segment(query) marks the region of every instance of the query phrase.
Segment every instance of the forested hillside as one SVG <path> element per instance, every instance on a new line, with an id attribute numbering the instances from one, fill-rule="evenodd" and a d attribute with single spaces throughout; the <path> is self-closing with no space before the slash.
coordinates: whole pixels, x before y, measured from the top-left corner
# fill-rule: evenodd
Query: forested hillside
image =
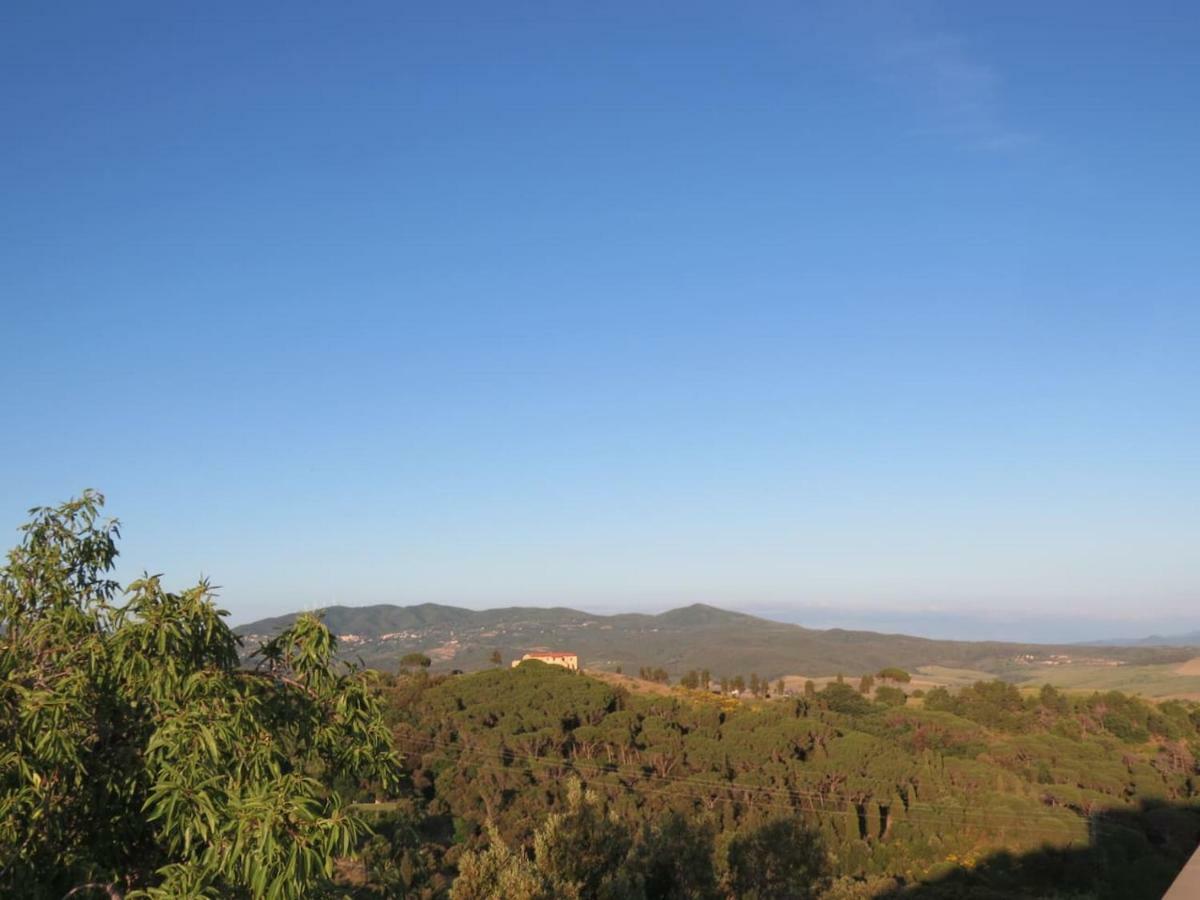
<path id="1" fill-rule="evenodd" d="M 1152 663 L 1182 662 L 1197 654 L 1192 650 L 1142 647 L 1104 648 L 938 640 L 865 631 L 815 630 L 697 604 L 655 615 L 637 614 L 598 615 L 564 608 L 515 607 L 477 611 L 432 604 L 413 606 L 332 607 L 323 611 L 325 624 L 340 637 L 343 654 L 383 669 L 392 669 L 403 654 L 416 650 L 430 655 L 434 670 L 474 670 L 489 666 L 493 652 L 508 660 L 534 648 L 570 649 L 590 668 L 632 671 L 647 663 L 662 667 L 673 678 L 693 668 L 729 675 L 754 671 L 770 679 L 789 674 L 826 675 L 898 665 L 910 668 L 933 665 L 1001 671 L 1023 657 L 1045 660 L 1054 655 L 1073 658 L 1084 656 L 1103 662 Z M 270 638 L 295 618 L 283 616 L 238 627 L 249 649 Z"/>
<path id="2" fill-rule="evenodd" d="M 1116 693 L 1071 698 L 1049 688 L 1030 698 L 999 682 L 927 695 L 923 709 L 872 701 L 848 685 L 835 683 L 807 697 L 745 702 L 679 689 L 668 695 L 633 695 L 591 678 L 536 663 L 443 680 L 420 674 L 393 678 L 384 695 L 413 792 L 379 820 L 389 842 L 379 838 L 360 877 L 367 883 L 401 885 L 421 896 L 440 896 L 460 870 L 487 881 L 508 865 L 533 896 L 555 896 L 556 864 L 542 861 L 546 822 L 573 833 L 600 862 L 585 896 L 623 896 L 620 885 L 685 876 L 672 867 L 687 859 L 686 888 L 649 896 L 1034 897 L 1158 898 L 1200 838 L 1196 756 L 1200 748 L 1200 706 L 1179 702 L 1154 705 Z M 605 838 L 580 821 L 612 823 Z M 454 897 L 487 896 L 460 883 Z"/>

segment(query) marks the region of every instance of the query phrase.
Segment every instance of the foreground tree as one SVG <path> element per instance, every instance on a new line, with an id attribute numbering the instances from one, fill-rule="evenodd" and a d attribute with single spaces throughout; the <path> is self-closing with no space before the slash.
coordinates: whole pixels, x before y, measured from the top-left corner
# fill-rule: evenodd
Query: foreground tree
<path id="1" fill-rule="evenodd" d="M 625 863 L 632 844 L 631 832 L 607 809 L 601 798 L 573 778 L 568 785 L 566 808 L 547 817 L 535 832 L 533 860 L 529 859 L 519 848 L 511 849 L 495 829 L 489 825 L 489 842 L 486 851 L 466 851 L 459 862 L 459 872 L 451 892 L 452 900 L 481 900 L 500 897 L 527 900 L 626 900 L 636 896 L 631 876 Z"/>
<path id="2" fill-rule="evenodd" d="M 550 814 L 534 836 L 535 860 L 538 868 L 557 889 L 556 897 L 586 900 L 617 900 L 631 896 L 632 890 L 624 863 L 632 844 L 631 831 L 606 804 L 601 796 L 585 788 L 577 778 L 568 782 L 566 810 Z"/>
<path id="3" fill-rule="evenodd" d="M 640 886 L 640 895 L 649 900 L 715 900 L 719 897 L 713 864 L 714 836 L 710 822 L 694 822 L 677 811 L 669 811 L 657 822 L 644 824 L 630 857 L 631 883 Z"/>
<path id="4" fill-rule="evenodd" d="M 817 838 L 796 819 L 782 818 L 734 835 L 724 845 L 720 860 L 723 870 L 722 883 L 728 897 L 740 900 L 806 900 L 820 896 L 829 883 L 828 862 Z"/>
<path id="5" fill-rule="evenodd" d="M 451 900 L 491 900 L 502 897 L 512 900 L 556 900 L 556 888 L 520 849 L 511 849 L 493 826 L 488 826 L 489 840 L 487 849 L 480 852 L 466 851 L 459 860 L 458 873 L 451 890 Z"/>
<path id="6" fill-rule="evenodd" d="M 709 824 L 692 825 L 684 815 L 672 811 L 654 824 L 645 823 L 640 830 L 631 829 L 607 805 L 601 796 L 572 779 L 568 784 L 565 808 L 546 817 L 534 833 L 532 859 L 519 848 L 510 848 L 493 825 L 488 825 L 488 847 L 482 851 L 465 851 L 459 862 L 459 873 L 450 891 L 453 900 L 601 900 L 719 900 L 713 864 L 713 833 Z"/>
<path id="7" fill-rule="evenodd" d="M 94 896 L 310 898 L 329 888 L 335 857 L 349 854 L 367 827 L 329 786 L 336 778 L 394 788 L 399 764 L 366 673 L 334 662 L 335 639 L 315 616 L 305 616 L 256 652 L 253 670 L 239 665 L 239 640 L 227 626 L 207 582 L 176 594 L 163 589 L 158 576 L 146 576 L 123 589 L 110 576 L 117 553 L 118 523 L 98 521 L 103 496 L 89 492 L 56 508 L 37 508 L 0 574 L 0 895 L 31 897 Z"/>

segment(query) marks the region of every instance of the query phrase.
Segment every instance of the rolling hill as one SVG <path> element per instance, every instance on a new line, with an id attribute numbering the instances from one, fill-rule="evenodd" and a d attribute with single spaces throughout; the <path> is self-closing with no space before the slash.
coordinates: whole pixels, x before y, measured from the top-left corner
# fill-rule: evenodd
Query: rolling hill
<path id="1" fill-rule="evenodd" d="M 533 649 L 562 649 L 578 653 L 585 668 L 634 671 L 643 666 L 662 666 L 674 677 L 690 669 L 708 669 L 714 676 L 756 673 L 772 679 L 787 674 L 825 675 L 865 673 L 890 665 L 908 668 L 931 665 L 964 668 L 1015 675 L 1018 669 L 1033 671 L 1039 666 L 1074 664 L 1108 665 L 1183 662 L 1193 652 L 1176 648 L 1100 647 L 935 640 L 905 635 L 841 629 L 818 630 L 697 604 L 658 614 L 598 615 L 568 608 L 514 607 L 478 611 L 436 604 L 412 606 L 331 607 L 323 611 L 326 624 L 339 636 L 341 653 L 375 667 L 392 669 L 403 654 L 416 650 L 429 654 L 437 670 L 487 668 L 491 654 L 498 650 L 506 663 Z M 249 623 L 238 628 L 249 650 L 293 621 L 295 614 Z"/>
<path id="2" fill-rule="evenodd" d="M 1090 642 L 1086 646 L 1097 646 L 1101 645 L 1131 647 L 1185 647 L 1200 648 L 1200 631 L 1193 631 L 1185 633 L 1170 635 L 1153 635 L 1142 638 L 1122 638 L 1104 641 Z"/>

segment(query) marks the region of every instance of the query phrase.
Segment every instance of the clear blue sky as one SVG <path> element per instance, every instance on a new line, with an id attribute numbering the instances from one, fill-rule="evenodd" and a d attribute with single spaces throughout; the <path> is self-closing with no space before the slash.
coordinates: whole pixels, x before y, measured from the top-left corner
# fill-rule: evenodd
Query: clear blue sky
<path id="1" fill-rule="evenodd" d="M 853 4 L 664 4 L 6 4 L 0 31 L 0 301 L 3 321 L 0 521 L 15 529 L 26 507 L 99 487 L 125 526 L 123 572 L 163 571 L 178 585 L 209 574 L 238 619 L 331 602 L 559 603 L 590 608 L 652 609 L 699 599 L 737 608 L 836 607 L 1138 616 L 1195 624 L 1200 570 L 1200 7 L 1184 3 Z"/>

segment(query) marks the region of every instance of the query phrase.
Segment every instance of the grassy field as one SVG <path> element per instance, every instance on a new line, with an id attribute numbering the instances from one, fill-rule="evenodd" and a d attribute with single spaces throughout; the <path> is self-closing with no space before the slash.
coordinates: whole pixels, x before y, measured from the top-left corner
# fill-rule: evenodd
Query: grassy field
<path id="1" fill-rule="evenodd" d="M 911 672 L 912 678 L 911 682 L 903 686 L 908 693 L 918 689 L 927 691 L 931 688 L 939 686 L 955 689 L 981 681 L 989 681 L 997 678 L 996 674 L 980 670 L 939 666 L 923 666 Z M 829 683 L 836 680 L 836 676 L 820 676 L 790 675 L 783 678 L 787 690 L 798 693 L 803 689 L 804 682 L 811 679 L 819 690 Z M 857 688 L 861 674 L 846 673 L 843 680 Z"/>
<path id="2" fill-rule="evenodd" d="M 941 686 L 954 689 L 973 684 L 978 681 L 990 681 L 996 678 L 996 674 L 974 669 L 932 665 L 919 667 L 913 674 L 913 681 L 911 687 L 928 690 L 930 687 Z"/>
<path id="3" fill-rule="evenodd" d="M 928 691 L 931 687 L 943 686 L 953 690 L 978 682 L 1001 678 L 1019 685 L 1022 689 L 1033 690 L 1047 683 L 1064 690 L 1083 692 L 1115 690 L 1155 699 L 1175 698 L 1200 700 L 1200 658 L 1180 664 L 1106 666 L 1102 665 L 1072 664 L 1060 666 L 1011 666 L 992 671 L 932 665 L 920 667 L 913 671 L 913 681 L 906 687 L 910 691 L 918 688 Z M 831 679 L 821 678 L 816 680 L 819 687 Z"/>
<path id="4" fill-rule="evenodd" d="M 1002 678 L 1030 691 L 1048 683 L 1063 690 L 1085 692 L 1116 690 L 1155 699 L 1180 698 L 1200 701 L 1200 658 L 1188 662 L 1157 665 L 1129 665 L 1113 666 L 1078 664 L 1055 666 L 1012 665 L 994 671 L 933 665 L 920 667 L 912 671 L 912 681 L 904 686 L 907 692 L 919 689 L 926 691 L 934 687 L 943 686 L 953 691 L 976 682 Z M 588 672 L 595 677 L 641 692 L 671 693 L 670 687 L 610 673 Z M 812 680 L 818 690 L 836 680 L 836 676 L 787 675 L 782 678 L 789 693 L 801 693 L 806 680 Z M 844 677 L 846 682 L 857 688 L 860 674 L 847 672 Z M 772 680 L 772 693 L 776 683 Z"/>
<path id="5" fill-rule="evenodd" d="M 1196 666 L 1162 665 L 1140 665 L 1106 666 L 1073 665 L 1017 670 L 1008 677 L 1022 686 L 1035 686 L 1048 683 L 1065 690 L 1090 691 L 1116 690 L 1158 699 L 1175 697 L 1200 700 L 1200 674 L 1184 674 L 1195 671 Z M 1027 673 L 1027 677 L 1016 677 Z"/>
<path id="6" fill-rule="evenodd" d="M 1155 699 L 1178 698 L 1200 700 L 1200 658 L 1182 664 L 1134 665 L 1107 666 L 1103 665 L 1071 664 L 1060 666 L 1010 666 L 993 672 L 940 666 L 922 666 L 915 672 L 913 686 L 926 688 L 935 684 L 955 689 L 979 680 L 991 680 L 998 677 L 1011 681 L 1026 689 L 1034 689 L 1047 683 L 1064 690 L 1085 692 L 1115 690 Z"/>

